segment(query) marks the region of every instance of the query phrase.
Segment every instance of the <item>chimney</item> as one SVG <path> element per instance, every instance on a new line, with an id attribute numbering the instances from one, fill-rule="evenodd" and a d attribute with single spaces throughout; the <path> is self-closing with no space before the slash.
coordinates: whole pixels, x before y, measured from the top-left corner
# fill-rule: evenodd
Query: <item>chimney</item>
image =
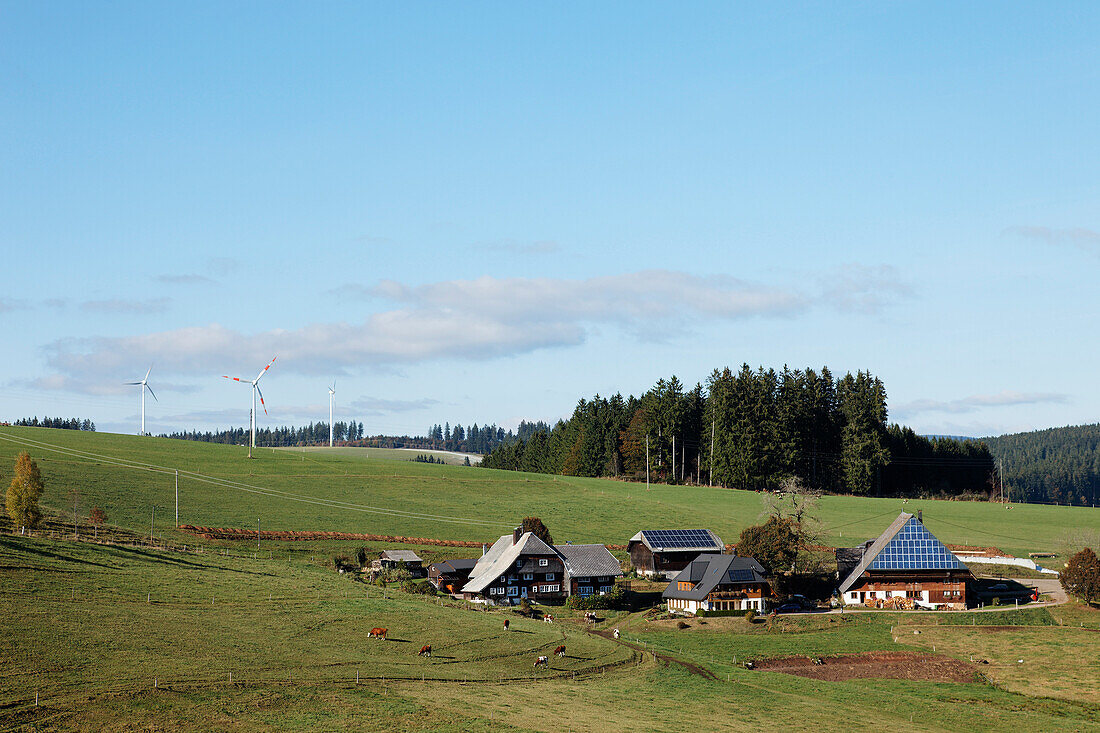
<path id="1" fill-rule="evenodd" d="M 921 522 L 923 525 L 922 514 L 922 510 L 918 509 L 917 516 L 918 522 Z"/>
<path id="2" fill-rule="evenodd" d="M 522 526 L 516 527 L 513 531 L 513 535 L 512 544 L 514 545 L 518 543 L 523 534 Z"/>

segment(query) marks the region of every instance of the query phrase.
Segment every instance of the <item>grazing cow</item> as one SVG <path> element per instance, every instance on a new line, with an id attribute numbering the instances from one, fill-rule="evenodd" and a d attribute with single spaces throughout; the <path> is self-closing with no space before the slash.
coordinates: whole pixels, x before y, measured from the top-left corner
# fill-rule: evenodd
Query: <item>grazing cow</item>
<path id="1" fill-rule="evenodd" d="M 755 669 L 755 665 L 753 661 L 749 660 L 751 661 L 746 661 L 744 664 L 745 668 L 751 670 Z"/>
<path id="2" fill-rule="evenodd" d="M 616 639 L 616 640 L 620 638 L 620 631 L 617 627 L 613 632 L 614 639 Z"/>
<path id="3" fill-rule="evenodd" d="M 375 627 L 371 629 L 369 636 L 375 638 L 385 640 L 388 629 Z"/>
<path id="4" fill-rule="evenodd" d="M 510 622 L 509 619 L 505 619 L 503 623 L 504 631 L 508 631 L 510 626 Z"/>
<path id="5" fill-rule="evenodd" d="M 426 656 L 430 658 L 431 654 L 432 648 L 430 644 L 424 645 L 418 653 L 418 656 Z"/>
<path id="6" fill-rule="evenodd" d="M 560 645 L 554 649 L 554 655 L 560 658 L 565 658 L 566 647 L 564 645 Z"/>
<path id="7" fill-rule="evenodd" d="M 546 668 L 548 665 L 548 657 L 544 655 L 538 656 L 534 663 L 534 667 L 537 668 L 541 666 Z"/>
<path id="8" fill-rule="evenodd" d="M 548 624 L 552 624 L 553 622 L 553 616 L 550 614 L 545 614 L 543 618 L 543 621 Z"/>

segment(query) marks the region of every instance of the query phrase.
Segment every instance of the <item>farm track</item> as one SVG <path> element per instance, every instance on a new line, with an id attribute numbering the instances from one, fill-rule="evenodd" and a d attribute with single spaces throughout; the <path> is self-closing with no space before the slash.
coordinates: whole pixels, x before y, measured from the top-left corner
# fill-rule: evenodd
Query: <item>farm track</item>
<path id="1" fill-rule="evenodd" d="M 646 653 L 651 654 L 666 665 L 673 664 L 683 667 L 692 674 L 711 681 L 718 681 L 717 677 L 714 673 L 702 666 L 659 652 L 645 648 L 621 638 L 615 639 L 612 630 L 588 630 L 588 633 L 606 638 L 640 653 L 644 656 Z"/>

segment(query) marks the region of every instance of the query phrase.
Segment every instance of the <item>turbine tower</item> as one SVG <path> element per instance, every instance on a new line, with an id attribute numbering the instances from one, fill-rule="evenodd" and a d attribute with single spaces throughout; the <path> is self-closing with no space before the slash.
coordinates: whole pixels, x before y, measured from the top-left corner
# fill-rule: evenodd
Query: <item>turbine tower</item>
<path id="1" fill-rule="evenodd" d="M 239 382 L 245 384 L 250 384 L 252 388 L 252 409 L 250 415 L 250 420 L 251 438 L 249 452 L 250 458 L 255 445 L 256 419 L 256 398 L 259 393 L 260 403 L 267 415 L 266 405 L 263 398 L 262 393 L 259 389 L 258 383 L 267 371 L 274 363 L 277 357 L 274 357 L 269 364 L 261 370 L 254 380 L 249 380 L 223 375 L 224 378 Z"/>
<path id="2" fill-rule="evenodd" d="M 329 440 L 329 447 L 333 447 L 333 413 L 335 389 L 335 378 L 333 384 L 329 389 L 330 401 L 330 416 L 329 425 L 330 429 Z"/>
<path id="3" fill-rule="evenodd" d="M 151 371 L 151 365 L 145 377 L 140 381 L 125 383 L 127 385 L 141 385 L 141 435 L 146 435 L 145 420 L 145 392 L 147 389 L 154 398 L 154 400 L 159 401 L 148 384 L 148 378 Z"/>

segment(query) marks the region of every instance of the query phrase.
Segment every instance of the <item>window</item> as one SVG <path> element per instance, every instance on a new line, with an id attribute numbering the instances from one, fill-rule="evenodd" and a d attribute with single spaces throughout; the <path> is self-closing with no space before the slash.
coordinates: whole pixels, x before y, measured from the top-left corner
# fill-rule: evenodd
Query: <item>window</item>
<path id="1" fill-rule="evenodd" d="M 516 567 L 518 568 L 522 567 L 523 563 L 523 559 L 521 558 L 516 560 Z"/>
<path id="2" fill-rule="evenodd" d="M 534 574 L 532 573 L 524 573 L 523 575 L 523 579 L 529 581 L 534 579 Z"/>
<path id="3" fill-rule="evenodd" d="M 545 578 L 548 581 L 553 581 L 555 578 L 555 574 L 553 573 L 546 573 Z"/>
<path id="4" fill-rule="evenodd" d="M 542 567 L 548 566 L 548 559 L 540 559 L 539 562 L 539 566 Z"/>
<path id="5" fill-rule="evenodd" d="M 498 595 L 504 593 L 504 588 L 492 587 L 488 590 L 490 595 Z"/>
<path id="6" fill-rule="evenodd" d="M 542 585 L 539 592 L 546 593 L 560 592 L 560 584 L 555 584 L 553 585 Z"/>
<path id="7" fill-rule="evenodd" d="M 608 585 L 602 585 L 599 590 L 601 594 L 604 594 L 612 592 L 614 586 Z"/>
<path id="8" fill-rule="evenodd" d="M 585 596 L 591 595 L 593 592 L 593 586 L 578 586 L 578 595 Z"/>
<path id="9" fill-rule="evenodd" d="M 499 580 L 503 583 L 504 582 L 506 582 L 506 576 L 502 575 Z"/>
<path id="10" fill-rule="evenodd" d="M 513 586 L 508 588 L 508 592 L 507 595 L 510 596 L 517 596 L 518 594 L 518 588 Z"/>

